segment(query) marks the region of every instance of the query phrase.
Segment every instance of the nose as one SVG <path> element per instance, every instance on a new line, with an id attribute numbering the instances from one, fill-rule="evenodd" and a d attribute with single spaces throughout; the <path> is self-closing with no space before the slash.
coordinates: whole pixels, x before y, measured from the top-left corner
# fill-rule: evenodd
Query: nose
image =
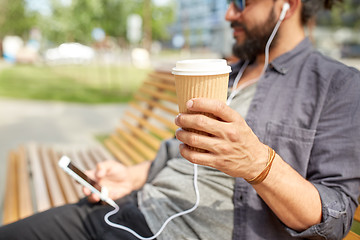
<path id="1" fill-rule="evenodd" d="M 229 6 L 226 13 L 225 18 L 227 21 L 231 22 L 237 20 L 241 15 L 241 11 L 239 11 L 236 7 L 232 1 Z"/>

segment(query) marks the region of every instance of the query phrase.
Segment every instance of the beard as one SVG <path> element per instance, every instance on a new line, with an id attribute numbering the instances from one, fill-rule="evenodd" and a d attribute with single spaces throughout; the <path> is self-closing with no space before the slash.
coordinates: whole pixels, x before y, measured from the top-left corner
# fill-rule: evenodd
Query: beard
<path id="1" fill-rule="evenodd" d="M 243 43 L 235 43 L 232 48 L 234 56 L 242 60 L 246 60 L 253 61 L 256 59 L 257 55 L 265 53 L 265 49 L 268 39 L 269 39 L 276 24 L 276 16 L 273 7 L 268 18 L 265 22 L 265 24 L 255 26 L 251 29 L 248 29 L 246 25 L 242 23 L 236 22 L 231 22 L 231 27 L 242 27 L 246 37 Z M 276 35 L 272 43 L 272 48 L 276 43 L 277 36 Z"/>

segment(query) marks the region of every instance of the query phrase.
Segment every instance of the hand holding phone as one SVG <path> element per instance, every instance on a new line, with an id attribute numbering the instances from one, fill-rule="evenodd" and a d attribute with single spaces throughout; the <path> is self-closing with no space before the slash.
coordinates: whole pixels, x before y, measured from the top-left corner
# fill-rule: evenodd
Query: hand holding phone
<path id="1" fill-rule="evenodd" d="M 58 163 L 59 166 L 68 174 L 72 177 L 79 183 L 90 190 L 94 194 L 98 195 L 99 198 L 107 203 L 112 206 L 116 208 L 117 204 L 111 199 L 108 197 L 108 193 L 106 188 L 105 187 L 101 187 L 97 182 L 90 178 L 83 172 L 72 163 L 69 157 L 65 156 L 62 156 Z"/>

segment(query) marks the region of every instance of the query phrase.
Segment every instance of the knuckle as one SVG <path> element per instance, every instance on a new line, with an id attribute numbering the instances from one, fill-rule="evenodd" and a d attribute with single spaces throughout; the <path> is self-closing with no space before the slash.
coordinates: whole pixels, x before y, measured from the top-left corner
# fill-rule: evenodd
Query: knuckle
<path id="1" fill-rule="evenodd" d="M 200 114 L 196 116 L 194 120 L 194 123 L 193 123 L 196 128 L 198 129 L 203 127 L 206 123 L 206 119 L 204 115 Z"/>
<path id="2" fill-rule="evenodd" d="M 226 131 L 226 133 L 225 133 L 227 138 L 232 142 L 238 142 L 240 139 L 240 134 L 232 128 L 228 128 Z"/>
<path id="3" fill-rule="evenodd" d="M 184 158 L 193 163 L 195 163 L 197 159 L 195 158 L 194 154 L 192 154 L 188 147 L 186 145 L 182 144 L 180 148 L 180 153 Z"/>
<path id="4" fill-rule="evenodd" d="M 230 149 L 228 144 L 216 144 L 213 146 L 214 152 L 224 154 L 228 153 Z"/>
<path id="5" fill-rule="evenodd" d="M 193 163 L 194 163 L 198 160 L 197 159 L 193 154 L 189 154 L 187 157 L 187 161 L 188 160 Z"/>
<path id="6" fill-rule="evenodd" d="M 223 111 L 224 107 L 225 109 L 225 104 L 223 102 L 219 101 L 218 101 L 214 104 L 214 108 L 216 112 L 220 112 Z"/>
<path id="7" fill-rule="evenodd" d="M 193 146 L 197 146 L 197 145 L 199 141 L 199 136 L 195 134 L 193 134 L 189 137 L 188 141 L 189 145 Z"/>
<path id="8" fill-rule="evenodd" d="M 216 170 L 217 169 L 221 169 L 220 170 L 225 168 L 226 166 L 225 161 L 217 161 L 215 165 Z"/>

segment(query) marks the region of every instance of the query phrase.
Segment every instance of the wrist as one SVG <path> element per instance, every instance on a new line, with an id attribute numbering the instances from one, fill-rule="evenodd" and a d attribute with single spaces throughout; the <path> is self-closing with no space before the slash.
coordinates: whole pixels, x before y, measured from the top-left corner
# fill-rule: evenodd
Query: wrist
<path id="1" fill-rule="evenodd" d="M 272 166 L 274 160 L 276 156 L 276 152 L 271 148 L 265 145 L 267 149 L 267 158 L 263 157 L 262 160 L 265 159 L 266 159 L 265 167 L 263 162 L 261 162 L 261 163 L 253 173 L 253 177 L 249 178 L 245 178 L 246 181 L 251 184 L 254 185 L 262 183 L 267 177 L 269 173 Z"/>
<path id="2" fill-rule="evenodd" d="M 149 161 L 128 167 L 128 176 L 130 179 L 132 187 L 132 190 L 137 190 L 141 188 L 146 182 L 148 174 L 149 169 L 151 165 L 151 162 Z"/>

